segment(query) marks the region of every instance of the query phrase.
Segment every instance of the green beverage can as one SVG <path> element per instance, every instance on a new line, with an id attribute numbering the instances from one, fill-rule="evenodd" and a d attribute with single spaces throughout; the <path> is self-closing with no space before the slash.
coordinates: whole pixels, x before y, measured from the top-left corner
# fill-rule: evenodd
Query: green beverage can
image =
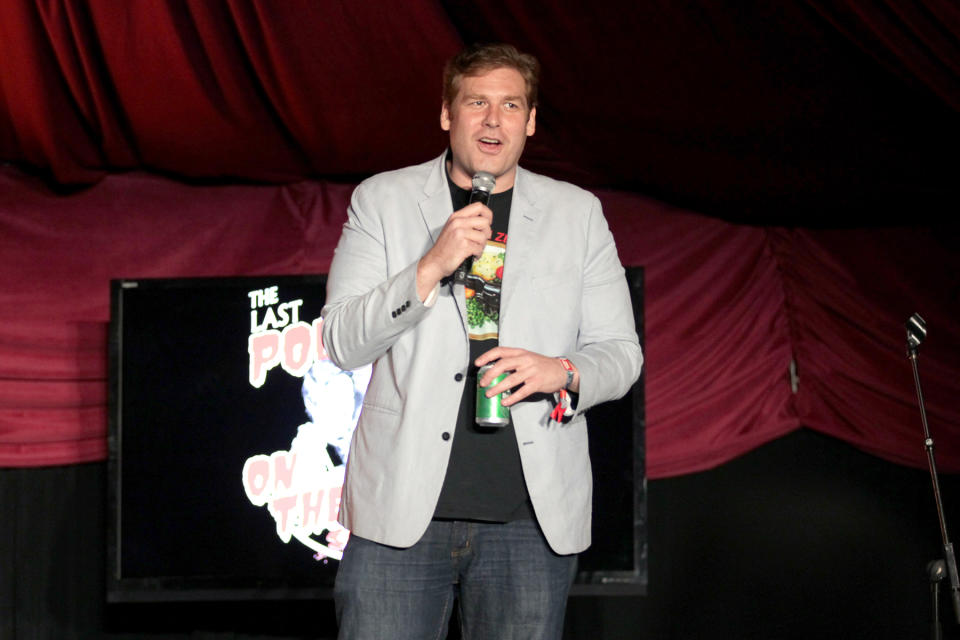
<path id="1" fill-rule="evenodd" d="M 488 398 L 484 391 L 494 386 L 507 377 L 508 373 L 504 372 L 493 380 L 487 387 L 480 387 L 480 381 L 484 375 L 493 365 L 487 364 L 479 369 L 477 376 L 476 404 L 475 421 L 477 425 L 491 427 L 502 427 L 509 424 L 509 408 L 502 405 L 502 396 L 508 395 L 509 391 Z"/>

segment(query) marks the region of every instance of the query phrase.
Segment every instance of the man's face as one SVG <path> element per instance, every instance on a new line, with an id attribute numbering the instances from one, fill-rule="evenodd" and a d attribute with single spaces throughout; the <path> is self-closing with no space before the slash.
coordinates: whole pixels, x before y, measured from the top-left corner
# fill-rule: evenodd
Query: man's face
<path id="1" fill-rule="evenodd" d="M 513 187 L 517 164 L 524 148 L 526 137 L 534 134 L 536 111 L 527 104 L 525 79 L 513 68 L 498 68 L 473 76 L 462 76 L 459 92 L 450 104 L 443 104 L 441 115 L 441 127 L 449 133 L 453 160 L 450 172 L 451 179 L 459 186 L 469 188 L 474 174 L 478 171 L 487 171 L 496 177 L 496 193 Z"/>

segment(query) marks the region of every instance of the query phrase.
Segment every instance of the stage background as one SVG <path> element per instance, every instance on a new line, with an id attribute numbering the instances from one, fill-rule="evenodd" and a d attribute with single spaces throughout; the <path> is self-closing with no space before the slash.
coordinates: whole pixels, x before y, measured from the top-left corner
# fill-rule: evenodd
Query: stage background
<path id="1" fill-rule="evenodd" d="M 647 439 L 651 561 L 648 599 L 574 600 L 568 625 L 571 637 L 619 637 L 618 628 L 650 637 L 921 637 L 929 611 L 922 565 L 939 554 L 912 375 L 905 354 L 904 320 L 919 311 L 931 328 L 919 364 L 942 473 L 960 474 L 960 348 L 956 149 L 960 140 L 960 9 L 945 0 L 910 0 L 887 6 L 851 0 L 768 3 L 595 3 L 569 11 L 501 1 L 468 8 L 453 3 L 413 2 L 393 9 L 372 3 L 19 2 L 0 5 L 0 370 L 0 637 L 92 637 L 128 614 L 100 606 L 104 458 L 106 454 L 106 347 L 110 279 L 123 278 L 323 273 L 328 268 L 351 189 L 366 174 L 435 157 L 445 144 L 437 123 L 441 62 L 467 41 L 507 39 L 537 54 L 545 65 L 537 130 L 523 158 L 526 167 L 591 188 L 602 200 L 624 264 L 645 267 Z M 217 611 L 206 609 L 178 619 L 208 630 Z M 951 510 L 958 500 L 953 477 L 944 482 Z M 179 618 L 162 612 L 154 628 L 165 629 Z M 247 614 L 233 612 L 239 635 Z M 142 611 L 127 621 L 151 624 Z"/>

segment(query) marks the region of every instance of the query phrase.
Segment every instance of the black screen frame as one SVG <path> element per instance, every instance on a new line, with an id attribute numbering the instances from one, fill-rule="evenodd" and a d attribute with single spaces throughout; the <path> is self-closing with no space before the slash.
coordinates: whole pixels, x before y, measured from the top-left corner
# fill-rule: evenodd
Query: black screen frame
<path id="1" fill-rule="evenodd" d="M 251 576 L 166 574 L 126 575 L 121 557 L 125 532 L 123 506 L 125 461 L 124 436 L 138 426 L 124 423 L 126 371 L 142 363 L 130 363 L 124 341 L 125 332 L 134 331 L 125 312 L 131 295 L 148 295 L 152 292 L 203 291 L 227 288 L 252 289 L 273 285 L 310 288 L 320 299 L 312 301 L 315 309 L 322 305 L 326 280 L 325 274 L 290 276 L 255 276 L 216 278 L 159 278 L 111 281 L 111 318 L 109 332 L 109 401 L 107 517 L 107 601 L 111 603 L 201 601 L 288 600 L 331 598 L 334 572 L 326 570 L 315 583 Z M 644 595 L 647 588 L 647 573 L 644 376 L 619 400 L 592 408 L 588 413 L 591 452 L 595 477 L 593 546 L 580 556 L 579 570 L 570 595 Z M 626 269 L 638 335 L 643 345 L 643 268 L 631 267 Z M 630 513 L 616 517 L 616 532 L 603 529 L 604 513 L 618 513 L 627 505 Z M 616 469 L 597 464 L 598 458 L 615 454 L 620 461 Z M 163 523 L 172 514 L 157 513 L 157 523 Z M 630 446 L 625 448 L 623 438 L 630 438 Z M 630 423 L 624 430 L 624 415 Z M 598 476 L 613 473 L 613 479 Z M 609 483 L 622 483 L 612 488 Z"/>

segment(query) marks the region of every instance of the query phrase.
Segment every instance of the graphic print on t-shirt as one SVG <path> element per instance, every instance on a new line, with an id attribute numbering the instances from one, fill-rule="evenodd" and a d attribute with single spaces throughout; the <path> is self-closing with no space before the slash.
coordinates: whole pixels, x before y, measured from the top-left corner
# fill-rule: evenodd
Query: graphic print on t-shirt
<path id="1" fill-rule="evenodd" d="M 481 257 L 473 261 L 473 265 L 465 283 L 465 291 L 469 336 L 471 340 L 489 340 L 498 338 L 498 328 L 501 287 L 506 246 L 505 242 L 488 241 Z"/>

